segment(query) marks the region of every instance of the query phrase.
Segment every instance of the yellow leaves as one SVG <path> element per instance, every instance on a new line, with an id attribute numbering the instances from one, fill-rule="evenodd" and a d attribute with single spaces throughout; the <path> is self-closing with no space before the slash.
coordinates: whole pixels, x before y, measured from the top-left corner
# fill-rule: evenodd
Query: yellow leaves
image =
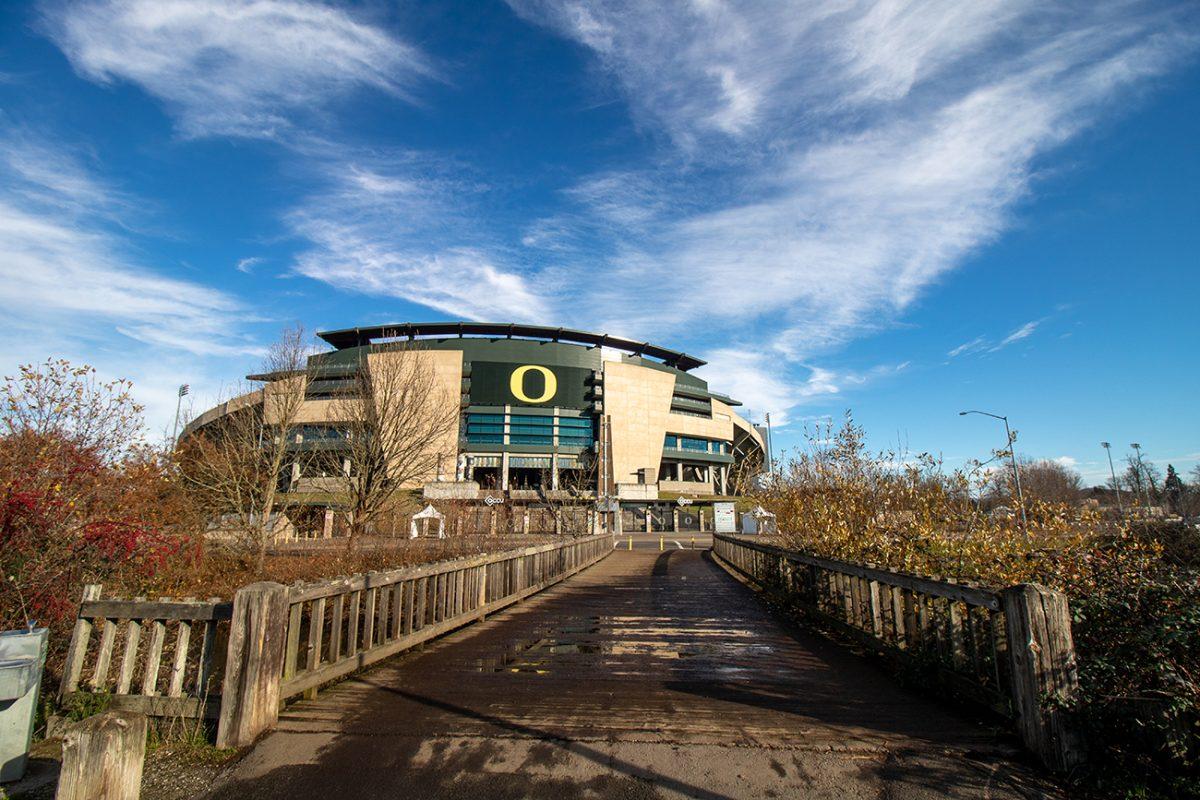
<path id="1" fill-rule="evenodd" d="M 1033 500 L 1027 508 L 1031 527 L 1027 539 L 1016 514 L 994 515 L 985 514 L 972 498 L 970 476 L 960 471 L 944 472 L 940 464 L 926 453 L 910 460 L 895 453 L 868 454 L 862 432 L 848 416 L 840 431 L 826 429 L 810 436 L 809 447 L 786 464 L 780 476 L 754 498 L 775 513 L 788 544 L 825 556 L 886 564 L 897 568 L 947 576 L 979 579 L 998 585 L 1032 580 L 1072 591 L 1096 579 L 1093 554 L 1102 543 L 1104 529 L 1095 510 Z M 1154 555 L 1149 547 L 1124 543 L 1106 548 L 1102 569 L 1136 569 Z"/>

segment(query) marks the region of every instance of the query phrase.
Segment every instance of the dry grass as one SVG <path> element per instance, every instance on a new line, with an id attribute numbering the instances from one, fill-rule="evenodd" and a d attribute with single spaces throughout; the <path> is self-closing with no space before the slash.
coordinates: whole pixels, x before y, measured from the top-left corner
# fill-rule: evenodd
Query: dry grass
<path id="1" fill-rule="evenodd" d="M 135 593 L 150 596 L 220 598 L 229 599 L 241 587 L 256 581 L 273 581 L 285 584 L 316 581 L 337 577 L 459 558 L 480 553 L 491 553 L 551 542 L 552 536 L 508 536 L 464 535 L 443 540 L 429 539 L 406 540 L 386 539 L 362 541 L 354 551 L 349 551 L 344 540 L 319 540 L 282 546 L 268 553 L 262 571 L 257 571 L 255 553 L 209 546 L 194 562 L 178 564 L 157 576 Z"/>

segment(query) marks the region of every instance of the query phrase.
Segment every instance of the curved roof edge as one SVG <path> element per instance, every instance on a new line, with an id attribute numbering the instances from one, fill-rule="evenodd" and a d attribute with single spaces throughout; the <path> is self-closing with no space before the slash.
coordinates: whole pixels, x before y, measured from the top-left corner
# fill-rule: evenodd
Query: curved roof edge
<path id="1" fill-rule="evenodd" d="M 473 335 L 511 338 L 516 337 L 608 347 L 625 351 L 631 354 L 659 359 L 666 365 L 685 371 L 703 366 L 706 362 L 690 355 L 651 344 L 608 335 L 558 327 L 508 323 L 459 322 L 445 322 L 400 323 L 318 332 L 318 336 L 338 350 L 369 344 L 378 339 Z"/>

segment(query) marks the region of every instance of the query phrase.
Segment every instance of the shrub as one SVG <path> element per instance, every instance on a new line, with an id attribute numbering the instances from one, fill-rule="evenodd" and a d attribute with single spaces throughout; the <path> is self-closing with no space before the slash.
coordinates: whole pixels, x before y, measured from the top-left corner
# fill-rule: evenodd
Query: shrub
<path id="1" fill-rule="evenodd" d="M 975 497 L 995 490 L 995 478 L 978 469 L 947 471 L 930 454 L 869 453 L 863 430 L 848 416 L 841 429 L 811 431 L 807 448 L 786 461 L 781 471 L 755 494 L 755 500 L 776 514 L 783 543 L 820 555 L 1002 586 L 1033 581 L 1067 593 L 1071 604 L 1082 691 L 1077 711 L 1092 735 L 1095 769 L 1087 778 L 1107 796 L 1186 796 L 1200 762 L 1197 745 L 1200 703 L 1200 576 L 1195 529 L 1160 524 L 1131 527 L 1104 523 L 1090 506 L 1034 499 L 1027 503 L 1028 529 L 1023 528 L 1018 514 L 984 510 Z"/>
<path id="2" fill-rule="evenodd" d="M 23 628 L 27 619 L 52 628 L 50 670 L 67 643 L 81 584 L 95 581 L 134 591 L 162 570 L 169 561 L 185 560 L 194 553 L 184 501 L 167 466 L 140 441 L 141 409 L 130 398 L 126 382 L 99 383 L 92 369 L 53 360 L 38 367 L 22 366 L 16 378 L 6 378 L 0 393 L 0 573 L 0 627 Z"/>

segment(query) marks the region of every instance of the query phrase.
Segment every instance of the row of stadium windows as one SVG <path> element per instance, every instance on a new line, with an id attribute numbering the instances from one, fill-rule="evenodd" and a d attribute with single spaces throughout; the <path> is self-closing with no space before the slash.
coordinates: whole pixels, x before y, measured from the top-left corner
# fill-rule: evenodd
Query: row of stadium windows
<path id="1" fill-rule="evenodd" d="M 667 434 L 664 443 L 664 448 L 697 452 L 725 454 L 729 452 L 729 446 L 727 442 Z"/>
<path id="2" fill-rule="evenodd" d="M 593 424 L 591 418 L 557 417 L 550 415 L 514 415 L 471 413 L 466 416 L 465 436 L 468 444 L 502 444 L 507 430 L 509 444 L 552 446 L 554 442 L 555 422 L 558 429 L 558 445 L 570 447 L 591 447 L 594 441 Z"/>

